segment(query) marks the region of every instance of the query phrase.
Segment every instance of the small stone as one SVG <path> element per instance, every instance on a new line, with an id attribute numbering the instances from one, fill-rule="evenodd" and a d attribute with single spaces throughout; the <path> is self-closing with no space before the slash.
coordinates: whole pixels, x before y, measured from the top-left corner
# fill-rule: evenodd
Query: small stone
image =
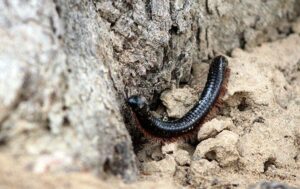
<path id="1" fill-rule="evenodd" d="M 215 161 L 211 161 L 211 162 L 205 159 L 200 159 L 202 160 L 192 161 L 192 162 L 190 167 L 191 173 L 194 177 L 197 176 L 195 177 L 199 176 L 216 171 L 218 171 L 218 169 L 220 169 L 217 162 Z"/>
<path id="2" fill-rule="evenodd" d="M 177 181 L 176 182 L 181 185 L 184 186 L 190 185 L 189 180 L 189 167 L 187 166 L 178 166 L 177 165 L 175 174 L 173 178 L 173 179 Z"/>
<path id="3" fill-rule="evenodd" d="M 182 150 L 181 149 L 177 151 L 175 155 L 175 160 L 178 164 L 179 165 L 183 166 L 186 165 L 190 165 L 191 160 L 188 151 Z"/>
<path id="4" fill-rule="evenodd" d="M 161 147 L 163 148 L 161 149 L 163 154 L 172 154 L 177 150 L 178 146 L 179 145 L 175 142 L 173 143 L 165 144 Z"/>
<path id="5" fill-rule="evenodd" d="M 201 141 L 208 138 L 216 136 L 219 133 L 225 129 L 226 129 L 230 128 L 234 126 L 232 120 L 229 118 L 227 118 L 223 120 L 214 119 L 210 121 L 205 123 L 201 128 L 198 133 L 198 140 Z"/>
<path id="6" fill-rule="evenodd" d="M 167 113 L 169 117 L 175 118 L 179 118 L 183 116 L 185 114 L 193 107 L 197 100 L 197 96 L 193 94 L 193 90 L 190 88 L 177 88 L 179 89 L 175 89 L 164 91 L 161 95 L 160 99 L 161 97 L 162 102 L 167 109 Z"/>
<path id="7" fill-rule="evenodd" d="M 194 153 L 193 158 L 195 160 L 203 159 L 207 159 L 211 161 L 215 160 L 216 161 L 221 165 L 219 166 L 226 166 L 230 165 L 238 160 L 239 156 L 236 145 L 238 141 L 239 137 L 238 135 L 230 131 L 225 130 L 220 133 L 220 134 L 215 137 L 217 138 L 212 138 L 205 140 L 198 145 Z"/>
<path id="8" fill-rule="evenodd" d="M 143 163 L 141 167 L 141 172 L 144 174 L 149 175 L 157 173 L 161 173 L 165 174 L 174 175 L 174 174 L 176 170 L 176 163 L 173 157 L 169 155 L 166 155 L 166 158 L 160 161 L 154 161 Z"/>

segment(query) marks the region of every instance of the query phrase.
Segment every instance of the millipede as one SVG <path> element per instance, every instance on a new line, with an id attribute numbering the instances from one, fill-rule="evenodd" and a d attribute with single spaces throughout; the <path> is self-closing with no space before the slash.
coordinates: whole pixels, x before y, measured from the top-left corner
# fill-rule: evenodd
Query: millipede
<path id="1" fill-rule="evenodd" d="M 226 91 L 226 87 L 230 73 L 230 69 L 228 67 L 228 60 L 223 56 L 221 55 L 214 58 L 211 62 L 205 86 L 197 102 L 190 111 L 187 112 L 183 117 L 178 119 L 165 121 L 160 119 L 156 117 L 152 114 L 148 103 L 145 97 L 138 95 L 134 95 L 128 98 L 127 102 L 133 111 L 138 123 L 138 128 L 144 133 L 146 137 L 154 138 L 163 141 L 172 141 L 178 138 L 183 137 L 190 135 L 193 131 L 197 131 L 204 122 L 212 118 L 213 114 L 215 110 L 213 109 L 219 108 L 222 100 L 221 99 L 224 95 Z"/>

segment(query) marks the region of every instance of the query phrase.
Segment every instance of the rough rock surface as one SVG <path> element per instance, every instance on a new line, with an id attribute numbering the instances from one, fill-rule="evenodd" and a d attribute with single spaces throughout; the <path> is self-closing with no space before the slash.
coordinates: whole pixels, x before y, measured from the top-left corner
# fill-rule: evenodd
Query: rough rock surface
<path id="1" fill-rule="evenodd" d="M 108 47 L 108 41 L 105 36 L 109 30 L 97 15 L 93 3 L 88 2 L 33 0 L 27 2 L 17 1 L 0 1 L 0 31 L 1 35 L 0 44 L 0 105 L 1 143 L 9 144 L 6 149 L 16 155 L 29 155 L 38 161 L 40 155 L 45 154 L 56 159 L 55 154 L 64 153 L 64 159 L 71 159 L 71 164 L 61 164 L 66 169 L 91 169 L 101 173 L 106 172 L 120 175 L 129 180 L 135 179 L 136 173 L 135 158 L 132 149 L 130 138 L 124 124 L 119 110 L 119 106 L 107 64 L 112 60 L 112 50 Z"/>
<path id="2" fill-rule="evenodd" d="M 274 40 L 285 36 L 291 32 L 291 24 L 287 21 L 295 19 L 299 12 L 300 3 L 293 0 L 266 1 L 260 0 L 254 2 L 250 0 L 236 2 L 228 0 L 220 1 L 162 0 L 157 0 L 145 1 L 141 0 L 127 1 L 118 0 L 114 1 L 106 0 L 95 0 L 95 5 L 101 18 L 103 18 L 110 30 L 110 38 L 115 61 L 110 62 L 111 74 L 118 92 L 123 95 L 141 94 L 145 96 L 150 100 L 156 92 L 159 94 L 176 83 L 177 86 L 190 80 L 192 65 L 196 63 L 205 62 L 216 53 L 230 53 L 235 47 L 245 47 L 250 48 L 265 41 Z"/>
<path id="3" fill-rule="evenodd" d="M 230 118 L 226 118 L 222 120 L 214 119 L 208 122 L 204 123 L 200 130 L 199 129 L 198 135 L 197 137 L 199 141 L 212 137 L 216 136 L 217 134 L 226 129 L 230 130 L 234 125 L 231 119 Z"/>
<path id="4" fill-rule="evenodd" d="M 210 160 L 210 161 L 214 160 L 218 162 L 221 167 L 230 166 L 228 165 L 236 164 L 238 159 L 239 159 L 239 154 L 237 150 L 236 145 L 238 141 L 238 135 L 230 131 L 223 131 L 214 138 L 212 138 L 202 141 L 197 147 L 193 155 L 193 160 L 206 159 Z"/>

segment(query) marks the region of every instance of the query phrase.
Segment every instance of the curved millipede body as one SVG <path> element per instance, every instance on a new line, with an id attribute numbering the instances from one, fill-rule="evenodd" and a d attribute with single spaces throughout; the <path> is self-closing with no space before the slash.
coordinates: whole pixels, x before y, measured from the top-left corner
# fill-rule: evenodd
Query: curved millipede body
<path id="1" fill-rule="evenodd" d="M 141 96 L 131 96 L 127 101 L 127 102 L 134 112 L 139 123 L 139 127 L 145 134 L 155 138 L 167 141 L 176 138 L 183 136 L 196 129 L 203 122 L 210 111 L 214 105 L 216 103 L 224 85 L 226 85 L 227 79 L 229 72 L 227 59 L 223 56 L 216 56 L 213 60 L 210 66 L 206 84 L 200 96 L 199 101 L 195 104 L 193 108 L 181 118 L 176 120 L 164 121 L 152 115 L 151 111 L 145 98 Z"/>

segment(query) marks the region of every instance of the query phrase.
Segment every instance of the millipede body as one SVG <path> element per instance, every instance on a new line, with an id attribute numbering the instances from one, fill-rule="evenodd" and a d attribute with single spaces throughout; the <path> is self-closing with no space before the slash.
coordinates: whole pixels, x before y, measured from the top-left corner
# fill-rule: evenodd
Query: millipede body
<path id="1" fill-rule="evenodd" d="M 128 98 L 127 102 L 134 112 L 139 123 L 139 127 L 145 135 L 166 141 L 183 136 L 189 133 L 199 127 L 209 113 L 212 108 L 217 101 L 219 97 L 224 85 L 226 85 L 228 75 L 229 75 L 228 63 L 227 59 L 223 56 L 216 56 L 210 65 L 207 81 L 198 101 L 191 110 L 187 113 L 181 118 L 176 120 L 164 121 L 152 115 L 148 104 L 145 98 L 142 96 L 135 95 Z"/>

